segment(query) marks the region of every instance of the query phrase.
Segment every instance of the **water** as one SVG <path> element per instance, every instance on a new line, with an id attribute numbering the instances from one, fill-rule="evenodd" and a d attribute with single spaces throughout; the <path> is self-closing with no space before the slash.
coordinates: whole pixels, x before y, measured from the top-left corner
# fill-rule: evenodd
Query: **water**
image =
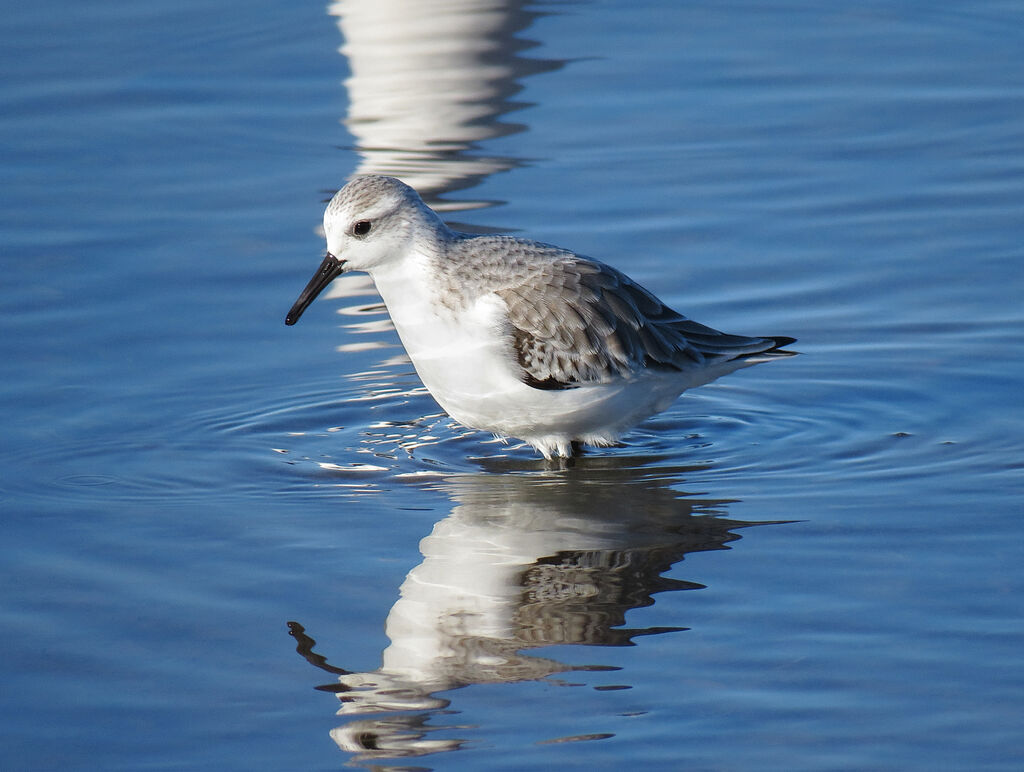
<path id="1" fill-rule="evenodd" d="M 1024 10 L 1011 3 L 714 4 L 417 4 L 345 2 L 326 8 L 264 0 L 245 4 L 24 4 L 4 14 L 3 147 L 2 417 L 2 766 L 6 769 L 274 769 L 375 768 L 1018 769 L 1023 765 L 1022 576 L 1024 77 Z M 316 229 L 324 199 L 354 172 L 399 173 L 460 228 L 514 232 L 566 246 L 616 264 L 689 316 L 735 333 L 796 335 L 802 356 L 742 371 L 687 395 L 611 449 L 554 470 L 525 448 L 453 427 L 419 385 L 366 280 L 346 276 L 291 329 L 282 318 L 323 253 Z"/>

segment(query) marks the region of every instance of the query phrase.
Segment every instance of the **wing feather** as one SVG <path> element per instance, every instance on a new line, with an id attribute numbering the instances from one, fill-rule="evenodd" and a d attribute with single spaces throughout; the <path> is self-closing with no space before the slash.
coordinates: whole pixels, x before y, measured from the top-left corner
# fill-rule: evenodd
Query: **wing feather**
<path id="1" fill-rule="evenodd" d="M 454 249 L 471 249 L 481 283 L 500 297 L 506 304 L 511 342 L 525 383 L 541 389 L 565 389 L 585 384 L 633 377 L 646 369 L 682 371 L 771 352 L 793 341 L 789 338 L 732 336 L 691 320 L 663 304 L 653 294 L 611 266 L 546 244 L 503 236 L 465 237 Z M 452 276 L 453 292 L 459 286 Z"/>

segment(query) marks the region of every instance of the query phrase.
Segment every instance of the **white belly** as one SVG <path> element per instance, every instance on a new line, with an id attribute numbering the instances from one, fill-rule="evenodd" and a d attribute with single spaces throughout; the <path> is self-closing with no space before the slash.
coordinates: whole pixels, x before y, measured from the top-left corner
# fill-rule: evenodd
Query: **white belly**
<path id="1" fill-rule="evenodd" d="M 505 322 L 506 306 L 496 295 L 488 295 L 466 308 L 456 312 L 436 302 L 436 298 L 421 291 L 429 282 L 406 264 L 406 271 L 373 276 L 404 346 L 421 380 L 442 408 L 454 419 L 469 427 L 526 440 L 546 452 L 565 448 L 573 439 L 598 444 L 612 442 L 622 432 L 671 403 L 688 385 L 685 378 L 648 375 L 633 379 L 560 390 L 535 389 L 524 383 Z"/>

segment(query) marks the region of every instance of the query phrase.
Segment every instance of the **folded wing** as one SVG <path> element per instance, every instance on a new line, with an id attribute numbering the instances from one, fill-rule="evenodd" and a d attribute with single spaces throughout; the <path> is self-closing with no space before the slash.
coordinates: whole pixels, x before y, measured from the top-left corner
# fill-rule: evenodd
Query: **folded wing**
<path id="1" fill-rule="evenodd" d="M 523 371 L 523 382 L 538 389 L 562 389 L 634 375 L 646 368 L 682 371 L 773 352 L 794 340 L 786 337 L 749 337 L 726 334 L 686 318 L 670 308 L 624 274 L 607 265 L 564 252 L 560 257 L 543 263 L 514 285 L 496 291 L 507 305 L 516 357 Z"/>

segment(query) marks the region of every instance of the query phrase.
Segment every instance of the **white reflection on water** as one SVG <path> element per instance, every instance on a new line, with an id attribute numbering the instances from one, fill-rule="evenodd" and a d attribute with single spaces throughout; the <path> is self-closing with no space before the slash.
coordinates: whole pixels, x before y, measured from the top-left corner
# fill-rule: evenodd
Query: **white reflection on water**
<path id="1" fill-rule="evenodd" d="M 529 475 L 515 472 L 514 462 L 494 462 L 484 473 L 453 475 L 437 484 L 455 502 L 451 512 L 419 543 L 423 561 L 408 573 L 385 623 L 390 645 L 383 651 L 381 667 L 371 672 L 351 673 L 329 665 L 311 651 L 313 642 L 292 622 L 300 650 L 315 665 L 339 673 L 338 686 L 321 688 L 337 692 L 341 707 L 337 714 L 349 719 L 330 733 L 339 746 L 364 761 L 422 755 L 459 748 L 466 739 L 432 739 L 434 731 L 469 730 L 448 719 L 458 698 L 438 694 L 474 684 L 507 683 L 543 679 L 571 671 L 607 669 L 599 666 L 576 667 L 528 652 L 546 646 L 572 644 L 627 647 L 638 636 L 683 630 L 677 627 L 625 628 L 627 611 L 653 604 L 656 592 L 702 588 L 700 584 L 664 577 L 664 573 L 690 552 L 727 549 L 736 529 L 753 525 L 720 517 L 728 501 L 687 499 L 669 486 L 692 470 L 680 467 L 646 471 L 610 459 L 593 457 L 570 470 Z"/>
<path id="2" fill-rule="evenodd" d="M 345 82 L 350 104 L 345 124 L 356 140 L 360 163 L 355 174 L 384 174 L 398 177 L 418 190 L 435 209 L 465 209 L 488 205 L 484 202 L 444 203 L 434 199 L 438 194 L 470 186 L 484 177 L 516 167 L 521 161 L 474 152 L 481 141 L 525 130 L 523 126 L 501 121 L 501 116 L 524 105 L 510 100 L 520 89 L 520 78 L 559 67 L 559 62 L 522 57 L 518 53 L 533 45 L 515 35 L 530 25 L 537 14 L 523 10 L 522 3 L 505 0 L 430 0 L 414 3 L 397 0 L 341 0 L 331 6 L 345 41 L 341 51 L 348 60 L 351 75 Z"/>

